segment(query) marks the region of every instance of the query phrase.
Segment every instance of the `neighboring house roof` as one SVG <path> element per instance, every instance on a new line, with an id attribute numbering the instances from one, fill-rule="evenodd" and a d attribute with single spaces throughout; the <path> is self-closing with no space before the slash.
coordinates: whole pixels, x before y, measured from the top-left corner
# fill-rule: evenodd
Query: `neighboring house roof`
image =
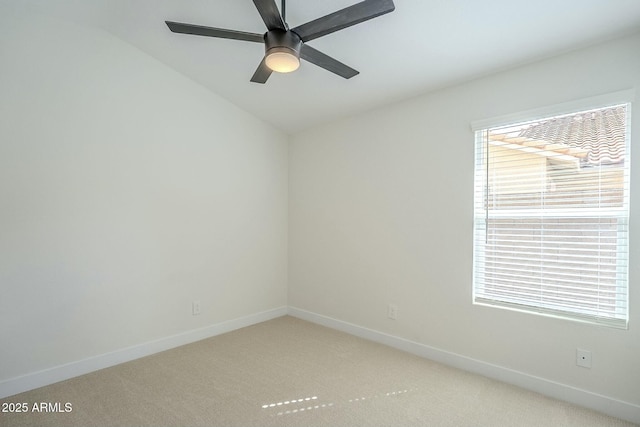
<path id="1" fill-rule="evenodd" d="M 522 130 L 518 136 L 532 140 L 542 140 L 572 148 L 587 151 L 586 163 L 594 166 L 624 162 L 626 144 L 625 135 L 626 111 L 625 105 L 591 111 L 555 118 L 535 123 Z"/>
<path id="2" fill-rule="evenodd" d="M 532 123 L 514 131 L 513 127 L 504 133 L 497 129 L 491 132 L 490 139 L 493 143 L 528 152 L 556 158 L 560 160 L 572 160 L 577 161 L 584 166 L 595 166 L 616 164 L 624 162 L 626 147 L 625 131 L 626 115 L 626 106 L 617 106 L 558 117 Z"/>

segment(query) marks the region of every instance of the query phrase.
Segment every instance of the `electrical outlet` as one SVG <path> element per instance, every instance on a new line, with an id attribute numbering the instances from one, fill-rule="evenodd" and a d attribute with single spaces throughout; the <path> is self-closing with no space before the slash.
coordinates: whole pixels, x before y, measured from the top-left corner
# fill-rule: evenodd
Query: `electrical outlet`
<path id="1" fill-rule="evenodd" d="M 581 349 L 577 348 L 579 349 L 576 349 L 576 365 L 579 366 L 586 368 L 591 368 L 592 356 L 591 352 L 587 350 Z"/>
<path id="2" fill-rule="evenodd" d="M 397 318 L 397 313 L 398 309 L 397 305 L 393 304 L 389 304 L 388 307 L 388 313 L 387 315 L 389 319 L 396 320 Z"/>
<path id="3" fill-rule="evenodd" d="M 200 301 L 198 300 L 194 300 L 192 303 L 192 315 L 199 315 L 201 312 L 201 308 Z"/>

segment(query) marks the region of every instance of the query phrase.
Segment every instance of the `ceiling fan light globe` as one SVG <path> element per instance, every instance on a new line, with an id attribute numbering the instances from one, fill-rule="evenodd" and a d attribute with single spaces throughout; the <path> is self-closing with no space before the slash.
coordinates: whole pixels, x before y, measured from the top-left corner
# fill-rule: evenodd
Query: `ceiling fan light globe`
<path id="1" fill-rule="evenodd" d="M 267 54 L 265 61 L 266 65 L 273 71 L 281 73 L 287 73 L 292 72 L 298 69 L 300 64 L 300 61 L 298 57 L 292 53 L 284 51 L 276 51 Z"/>

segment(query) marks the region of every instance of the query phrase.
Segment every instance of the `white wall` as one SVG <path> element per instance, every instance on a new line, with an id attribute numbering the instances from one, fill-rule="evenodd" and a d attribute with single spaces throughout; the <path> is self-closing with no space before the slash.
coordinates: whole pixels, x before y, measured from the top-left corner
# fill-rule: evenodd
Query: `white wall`
<path id="1" fill-rule="evenodd" d="M 289 306 L 440 349 L 640 406 L 640 187 L 640 108 L 635 108 L 632 129 L 632 158 L 630 302 L 630 330 L 621 330 L 472 305 L 472 245 L 474 142 L 469 122 L 633 88 L 640 89 L 640 34 L 539 62 L 389 106 L 294 135 L 289 155 Z M 576 346 L 593 351 L 593 367 L 589 370 L 575 366 Z M 398 304 L 398 320 L 387 320 L 387 303 Z"/>
<path id="2" fill-rule="evenodd" d="M 100 31 L 5 9 L 0 12 L 0 382 L 24 375 L 261 312 L 286 306 L 287 266 L 287 136 L 114 37 Z M 191 302 L 201 300 L 202 315 L 191 316 Z"/>

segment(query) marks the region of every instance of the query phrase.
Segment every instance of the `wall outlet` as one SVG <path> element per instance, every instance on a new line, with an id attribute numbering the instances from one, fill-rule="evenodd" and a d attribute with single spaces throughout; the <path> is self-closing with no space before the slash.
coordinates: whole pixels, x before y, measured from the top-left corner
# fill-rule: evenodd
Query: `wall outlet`
<path id="1" fill-rule="evenodd" d="M 577 348 L 579 349 L 576 349 L 576 365 L 582 367 L 591 369 L 592 356 L 591 352 L 587 350 L 581 349 Z"/>
<path id="2" fill-rule="evenodd" d="M 388 307 L 388 311 L 387 315 L 389 319 L 396 320 L 397 318 L 397 313 L 398 309 L 397 305 L 393 304 L 389 304 Z"/>
<path id="3" fill-rule="evenodd" d="M 192 303 L 192 315 L 199 315 L 201 312 L 201 308 L 200 301 L 198 300 L 194 300 Z"/>

